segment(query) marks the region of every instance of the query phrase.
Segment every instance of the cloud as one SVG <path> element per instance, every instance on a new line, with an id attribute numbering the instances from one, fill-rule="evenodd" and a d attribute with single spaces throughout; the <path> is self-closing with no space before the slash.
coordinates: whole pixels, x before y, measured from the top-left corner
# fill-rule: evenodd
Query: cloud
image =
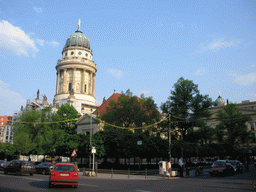
<path id="1" fill-rule="evenodd" d="M 228 42 L 229 41 L 224 41 L 224 38 L 221 39 L 212 41 L 213 42 L 205 44 L 201 43 L 199 46 L 199 50 L 198 48 L 197 52 L 200 53 L 208 51 L 217 51 L 221 49 L 224 49 L 230 47 L 235 47 L 239 45 L 239 44 L 243 42 L 240 40 L 238 41 L 232 40 Z"/>
<path id="2" fill-rule="evenodd" d="M 39 39 L 37 39 L 37 43 L 41 45 L 42 46 L 44 46 L 44 42 L 46 41 Z"/>
<path id="3" fill-rule="evenodd" d="M 107 71 L 116 77 L 116 78 L 120 79 L 123 75 L 123 71 L 121 71 L 117 69 L 110 69 Z"/>
<path id="4" fill-rule="evenodd" d="M 42 13 L 43 11 L 43 9 L 38 7 L 33 7 L 34 10 L 38 13 Z"/>
<path id="5" fill-rule="evenodd" d="M 7 53 L 9 52 L 19 56 L 22 55 L 28 56 L 31 51 L 33 53 L 38 51 L 37 47 L 35 45 L 34 41 L 30 39 L 30 37 L 22 30 L 18 27 L 16 27 L 9 23 L 8 21 L 2 20 L 0 23 L 0 51 L 3 52 Z"/>
<path id="6" fill-rule="evenodd" d="M 238 85 L 246 86 L 251 85 L 255 83 L 256 83 L 256 72 L 250 72 L 252 73 L 248 73 L 243 75 L 235 73 L 233 73 L 230 75 L 234 77 L 233 81 L 234 80 Z"/>
<path id="7" fill-rule="evenodd" d="M 198 69 L 195 73 L 195 75 L 204 75 L 206 72 L 206 70 L 204 69 Z"/>
<path id="8" fill-rule="evenodd" d="M 47 42 L 47 44 L 55 48 L 59 47 L 59 44 L 61 44 L 56 41 L 50 41 L 52 42 Z"/>
<path id="9" fill-rule="evenodd" d="M 23 98 L 22 97 L 20 93 L 16 92 L 10 90 L 10 85 L 6 83 L 1 80 L 0 81 L 0 114 L 5 115 L 13 115 L 14 112 L 19 110 L 22 104 L 24 107 L 26 103 L 26 100 Z"/>

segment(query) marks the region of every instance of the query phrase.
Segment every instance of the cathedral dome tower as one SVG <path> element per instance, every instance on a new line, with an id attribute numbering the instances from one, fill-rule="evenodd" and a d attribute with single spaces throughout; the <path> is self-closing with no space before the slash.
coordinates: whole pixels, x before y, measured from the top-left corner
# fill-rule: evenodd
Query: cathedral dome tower
<path id="1" fill-rule="evenodd" d="M 83 33 L 80 29 L 80 18 L 78 24 L 78 29 L 71 35 L 68 38 L 62 52 L 62 59 L 58 60 L 56 67 L 57 72 L 56 93 L 54 97 L 54 104 L 57 108 L 61 105 L 65 103 L 69 103 L 73 105 L 77 110 L 81 114 L 90 113 L 96 109 L 95 100 L 95 78 L 97 70 L 96 64 L 92 59 L 93 54 L 91 49 L 89 40 Z"/>

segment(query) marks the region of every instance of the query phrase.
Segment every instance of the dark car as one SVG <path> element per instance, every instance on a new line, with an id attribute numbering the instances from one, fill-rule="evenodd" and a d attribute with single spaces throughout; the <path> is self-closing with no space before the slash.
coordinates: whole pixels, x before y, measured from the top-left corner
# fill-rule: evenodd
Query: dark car
<path id="1" fill-rule="evenodd" d="M 232 164 L 234 166 L 236 174 L 237 173 L 243 173 L 244 169 L 244 167 L 242 163 L 240 161 L 236 160 L 228 160 L 228 162 Z"/>
<path id="2" fill-rule="evenodd" d="M 3 160 L 0 160 L 0 170 L 4 170 L 4 166 L 5 168 L 7 166 L 7 162 Z"/>
<path id="3" fill-rule="evenodd" d="M 218 160 L 214 162 L 210 170 L 209 171 L 210 176 L 227 175 L 234 175 L 235 173 L 235 169 L 233 165 L 227 161 L 225 160 Z"/>
<path id="4" fill-rule="evenodd" d="M 22 174 L 30 174 L 32 176 L 36 171 L 34 163 L 29 161 L 16 160 L 12 160 L 4 169 L 4 174 L 12 173 L 16 173 L 16 175 L 20 176 Z"/>
<path id="5" fill-rule="evenodd" d="M 78 172 L 75 165 L 70 163 L 57 163 L 54 167 L 51 173 L 49 180 L 49 186 L 50 188 L 54 186 L 55 185 L 70 185 L 73 187 L 77 188 L 78 186 Z"/>
<path id="6" fill-rule="evenodd" d="M 46 162 L 45 162 L 38 164 L 36 167 L 36 172 L 39 173 L 43 174 L 43 175 L 47 174 L 51 174 L 51 172 L 53 168 L 54 165 L 52 163 Z"/>

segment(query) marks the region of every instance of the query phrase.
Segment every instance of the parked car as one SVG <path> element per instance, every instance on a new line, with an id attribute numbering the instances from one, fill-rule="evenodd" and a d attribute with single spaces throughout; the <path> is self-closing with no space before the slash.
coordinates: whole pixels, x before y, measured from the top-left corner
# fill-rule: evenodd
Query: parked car
<path id="1" fill-rule="evenodd" d="M 7 162 L 3 160 L 0 160 L 0 170 L 4 170 L 4 166 L 5 168 L 7 166 Z"/>
<path id="2" fill-rule="evenodd" d="M 210 176 L 227 175 L 234 175 L 235 173 L 235 169 L 233 165 L 227 161 L 225 160 L 218 160 L 214 162 L 210 170 L 209 171 Z"/>
<path id="3" fill-rule="evenodd" d="M 54 167 L 51 173 L 49 180 L 49 188 L 53 187 L 55 185 L 71 185 L 76 188 L 78 187 L 78 172 L 74 164 L 70 163 L 57 163 Z"/>
<path id="4" fill-rule="evenodd" d="M 51 174 L 51 172 L 53 168 L 54 165 L 52 163 L 46 162 L 45 162 L 38 164 L 36 167 L 36 172 L 39 173 L 43 174 L 43 175 L 47 174 Z"/>
<path id="5" fill-rule="evenodd" d="M 244 166 L 243 165 L 240 161 L 236 160 L 228 160 L 229 164 L 230 163 L 235 167 L 236 173 L 243 173 L 244 169 Z"/>
<path id="6" fill-rule="evenodd" d="M 16 173 L 16 175 L 20 176 L 22 174 L 30 174 L 32 177 L 33 175 L 36 171 L 34 163 L 29 161 L 16 160 L 12 160 L 4 169 L 4 174 L 12 173 Z"/>

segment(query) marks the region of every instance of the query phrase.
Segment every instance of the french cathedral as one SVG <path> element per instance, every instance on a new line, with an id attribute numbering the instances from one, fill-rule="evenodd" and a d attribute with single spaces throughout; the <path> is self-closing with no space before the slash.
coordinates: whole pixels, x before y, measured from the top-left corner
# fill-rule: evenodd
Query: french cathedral
<path id="1" fill-rule="evenodd" d="M 90 46 L 90 41 L 83 33 L 80 29 L 80 18 L 78 24 L 78 29 L 72 34 L 67 38 L 66 43 L 63 49 L 62 54 L 62 59 L 58 60 L 56 67 L 57 73 L 56 90 L 53 102 L 53 107 L 57 109 L 63 104 L 68 103 L 74 106 L 75 108 L 81 115 L 94 112 L 98 108 L 95 104 L 95 78 L 97 70 L 96 64 L 92 59 L 93 55 L 92 50 Z"/>

